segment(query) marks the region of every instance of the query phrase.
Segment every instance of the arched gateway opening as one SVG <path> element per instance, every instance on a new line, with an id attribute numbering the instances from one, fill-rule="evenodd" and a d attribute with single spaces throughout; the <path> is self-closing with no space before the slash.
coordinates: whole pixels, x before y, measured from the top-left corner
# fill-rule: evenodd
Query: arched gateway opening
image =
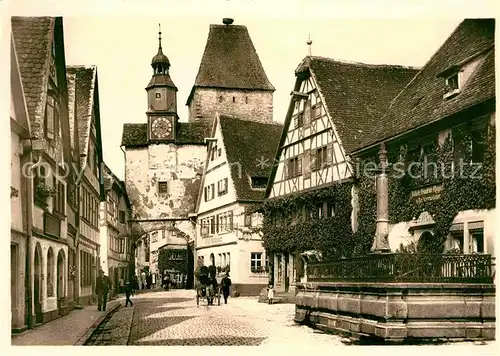
<path id="1" fill-rule="evenodd" d="M 165 219 L 166 220 L 154 221 L 134 221 L 131 227 L 131 235 L 135 242 L 134 243 L 136 247 L 146 248 L 146 245 L 150 247 L 150 244 L 141 243 L 144 239 L 148 238 L 151 232 L 158 231 L 165 232 L 165 235 L 159 233 L 157 237 L 158 240 L 165 239 L 164 243 L 167 248 L 170 243 L 170 239 L 178 241 L 173 244 L 179 246 L 179 242 L 186 246 L 187 256 L 186 265 L 187 263 L 187 275 L 185 275 L 185 289 L 192 289 L 194 286 L 194 242 L 192 238 L 193 233 L 189 231 L 193 228 L 191 220 L 173 221 Z M 141 264 L 136 260 L 136 273 L 140 279 L 141 272 L 137 270 L 137 266 Z M 144 255 L 144 251 L 137 251 L 135 256 L 140 256 Z M 164 271 L 159 270 L 161 274 Z"/>
<path id="2" fill-rule="evenodd" d="M 57 299 L 59 304 L 64 298 L 65 297 L 64 288 L 65 287 L 64 282 L 65 278 L 64 277 L 64 271 L 66 258 L 65 257 L 64 251 L 61 249 L 58 254 L 57 259 Z"/>
<path id="3" fill-rule="evenodd" d="M 35 318 L 36 324 L 42 323 L 43 319 L 42 310 L 42 254 L 41 247 L 39 243 L 37 243 L 35 248 L 34 257 L 34 267 L 33 274 L 34 280 L 33 295 Z"/>

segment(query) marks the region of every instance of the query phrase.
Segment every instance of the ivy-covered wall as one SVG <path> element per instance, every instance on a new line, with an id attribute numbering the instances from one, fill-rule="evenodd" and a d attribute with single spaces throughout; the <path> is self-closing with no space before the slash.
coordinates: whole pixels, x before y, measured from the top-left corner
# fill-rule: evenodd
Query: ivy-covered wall
<path id="1" fill-rule="evenodd" d="M 181 272 L 179 273 L 187 274 L 188 255 L 188 251 L 185 249 L 162 249 L 159 251 L 158 262 L 158 270 L 161 274 L 165 269 L 170 270 L 175 270 Z M 172 258 L 174 254 L 179 255 L 180 253 L 180 258 L 176 259 Z"/>
<path id="2" fill-rule="evenodd" d="M 471 145 L 472 135 L 467 124 L 454 133 L 455 137 L 461 137 L 462 146 L 466 148 L 462 153 L 463 164 L 461 169 L 457 164 L 453 152 L 453 138 L 450 130 L 442 132 L 442 139 L 439 145 L 437 140 L 431 148 L 436 157 L 437 169 L 435 174 L 423 175 L 424 155 L 418 157 L 412 170 L 412 177 L 408 173 L 407 145 L 400 145 L 398 150 L 388 150 L 390 167 L 399 167 L 399 170 L 389 170 L 389 218 L 391 224 L 412 220 L 425 211 L 429 212 L 436 223 L 434 229 L 435 237 L 431 242 L 419 247 L 421 252 L 442 252 L 447 237 L 454 218 L 461 210 L 490 209 L 495 207 L 496 190 L 495 179 L 495 127 L 493 122 L 489 122 L 482 138 L 474 137 L 485 142 L 485 151 L 481 161 L 470 164 L 472 158 Z M 377 200 L 375 182 L 375 175 L 368 176 L 358 171 L 355 181 L 308 192 L 301 192 L 278 198 L 265 201 L 257 210 L 264 215 L 262 229 L 264 247 L 271 252 L 300 252 L 313 249 L 321 250 L 325 259 L 369 254 L 376 231 L 376 220 Z M 302 209 L 312 209 L 322 201 L 336 201 L 335 216 L 326 218 L 307 218 L 296 221 L 291 217 Z M 434 185 L 442 185 L 442 190 L 438 199 L 425 201 L 411 198 L 412 191 Z M 352 232 L 351 215 L 352 209 L 351 192 L 354 183 L 358 191 L 357 231 Z M 360 164 L 361 168 L 369 162 L 378 164 L 378 160 L 372 151 L 371 156 L 362 157 Z"/>
<path id="3" fill-rule="evenodd" d="M 434 148 L 437 159 L 437 174 L 427 175 L 423 174 L 424 160 L 423 154 L 418 158 L 412 170 L 412 178 L 407 172 L 403 175 L 394 169 L 389 172 L 389 219 L 392 224 L 417 218 L 422 212 L 426 211 L 430 213 L 436 223 L 434 228 L 435 236 L 431 243 L 424 246 L 425 252 L 442 252 L 444 244 L 454 218 L 460 211 L 480 209 L 491 209 L 495 207 L 496 188 L 495 181 L 495 128 L 494 123 L 489 122 L 481 138 L 475 137 L 476 140 L 485 140 L 485 152 L 481 162 L 463 164 L 461 169 L 457 164 L 457 160 L 453 153 L 453 138 L 450 130 L 441 145 L 436 144 Z M 360 207 L 358 237 L 357 253 L 369 251 L 375 231 L 376 205 L 376 193 L 373 178 L 364 177 L 360 175 L 357 183 L 360 188 Z M 432 185 L 442 185 L 442 190 L 438 200 L 422 201 L 411 199 L 411 191 Z M 462 156 L 463 162 L 471 162 L 472 156 L 471 147 L 472 135 L 467 126 L 455 131 L 455 136 L 460 137 L 464 150 Z M 407 167 L 407 145 L 402 145 L 399 152 L 389 152 L 391 166 L 402 167 Z M 361 166 L 370 161 L 374 162 L 374 158 L 366 158 Z"/>
<path id="4" fill-rule="evenodd" d="M 333 258 L 344 257 L 352 254 L 354 244 L 351 223 L 351 195 L 352 183 L 347 182 L 329 187 L 308 192 L 302 192 L 266 201 L 257 209 L 263 216 L 263 223 L 262 230 L 264 247 L 271 252 L 301 252 L 314 249 L 321 251 L 326 258 Z M 309 211 L 316 208 L 318 204 L 326 201 L 335 202 L 335 216 L 322 218 L 316 217 L 311 218 L 306 214 L 294 221 L 292 217 L 299 211 Z M 276 224 L 277 218 L 280 223 Z"/>

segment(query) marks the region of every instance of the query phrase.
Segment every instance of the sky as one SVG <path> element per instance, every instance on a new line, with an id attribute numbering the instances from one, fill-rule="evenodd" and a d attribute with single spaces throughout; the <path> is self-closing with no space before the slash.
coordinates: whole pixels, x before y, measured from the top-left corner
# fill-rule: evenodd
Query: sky
<path id="1" fill-rule="evenodd" d="M 100 111 L 104 160 L 118 177 L 124 179 L 124 154 L 120 147 L 123 123 L 146 123 L 147 98 L 145 88 L 153 73 L 150 63 L 158 48 L 158 24 L 161 23 L 163 51 L 171 62 L 170 75 L 177 87 L 178 113 L 181 121 L 187 121 L 186 101 L 197 74 L 207 39 L 210 24 L 222 24 L 222 17 L 232 17 L 235 25 L 246 25 L 268 78 L 276 89 L 274 96 L 274 121 L 283 122 L 294 82 L 294 69 L 308 53 L 307 39 L 310 35 L 312 55 L 330 57 L 335 59 L 374 64 L 393 64 L 422 67 L 465 17 L 486 17 L 494 1 L 477 1 L 472 5 L 463 0 L 408 0 L 404 2 L 375 0 L 366 1 L 358 0 L 343 1 L 297 0 L 280 1 L 262 0 L 213 0 L 208 3 L 194 0 L 172 1 L 95 0 L 64 2 L 26 0 L 22 2 L 9 2 L 11 14 L 28 16 L 63 15 L 66 63 L 70 65 L 96 65 L 99 79 Z"/>
<path id="2" fill-rule="evenodd" d="M 187 107 L 185 103 L 196 78 L 207 38 L 210 24 L 221 24 L 225 13 L 218 16 L 174 18 L 168 17 L 131 17 L 127 18 L 93 17 L 64 17 L 65 52 L 67 64 L 97 65 L 104 160 L 118 177 L 124 179 L 124 156 L 120 146 L 123 123 L 146 123 L 147 98 L 145 88 L 152 75 L 151 60 L 158 50 L 158 24 L 161 24 L 163 52 L 167 55 L 171 63 L 170 76 L 178 88 L 178 113 L 181 121 L 187 121 Z M 335 59 L 374 64 L 393 64 L 422 67 L 457 26 L 461 19 L 323 19 L 317 20 L 244 18 L 234 16 L 234 24 L 246 25 L 268 78 L 276 89 L 274 96 L 274 120 L 283 123 L 295 79 L 294 70 L 300 62 L 310 51 L 306 42 L 309 36 L 313 42 L 311 46 L 312 55 L 330 57 Z"/>

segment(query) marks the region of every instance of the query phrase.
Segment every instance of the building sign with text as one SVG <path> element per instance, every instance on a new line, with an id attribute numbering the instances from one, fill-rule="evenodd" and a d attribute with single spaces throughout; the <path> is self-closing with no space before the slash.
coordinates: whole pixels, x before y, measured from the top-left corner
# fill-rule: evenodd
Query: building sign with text
<path id="1" fill-rule="evenodd" d="M 413 202 L 417 203 L 421 203 L 430 201 L 439 200 L 441 196 L 443 190 L 443 186 L 441 183 L 440 185 L 436 185 L 423 188 L 412 191 L 410 196 L 410 200 Z"/>

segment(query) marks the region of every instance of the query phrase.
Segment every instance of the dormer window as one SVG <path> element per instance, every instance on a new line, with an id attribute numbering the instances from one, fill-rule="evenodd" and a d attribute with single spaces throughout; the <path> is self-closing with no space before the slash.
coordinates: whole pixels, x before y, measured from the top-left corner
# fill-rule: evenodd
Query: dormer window
<path id="1" fill-rule="evenodd" d="M 443 97 L 444 98 L 450 98 L 460 93 L 460 72 L 455 72 L 455 73 L 447 77 L 445 81 L 446 87 L 446 92 Z"/>
<path id="2" fill-rule="evenodd" d="M 251 180 L 252 188 L 257 189 L 264 189 L 267 187 L 268 179 L 267 177 L 251 177 Z"/>

